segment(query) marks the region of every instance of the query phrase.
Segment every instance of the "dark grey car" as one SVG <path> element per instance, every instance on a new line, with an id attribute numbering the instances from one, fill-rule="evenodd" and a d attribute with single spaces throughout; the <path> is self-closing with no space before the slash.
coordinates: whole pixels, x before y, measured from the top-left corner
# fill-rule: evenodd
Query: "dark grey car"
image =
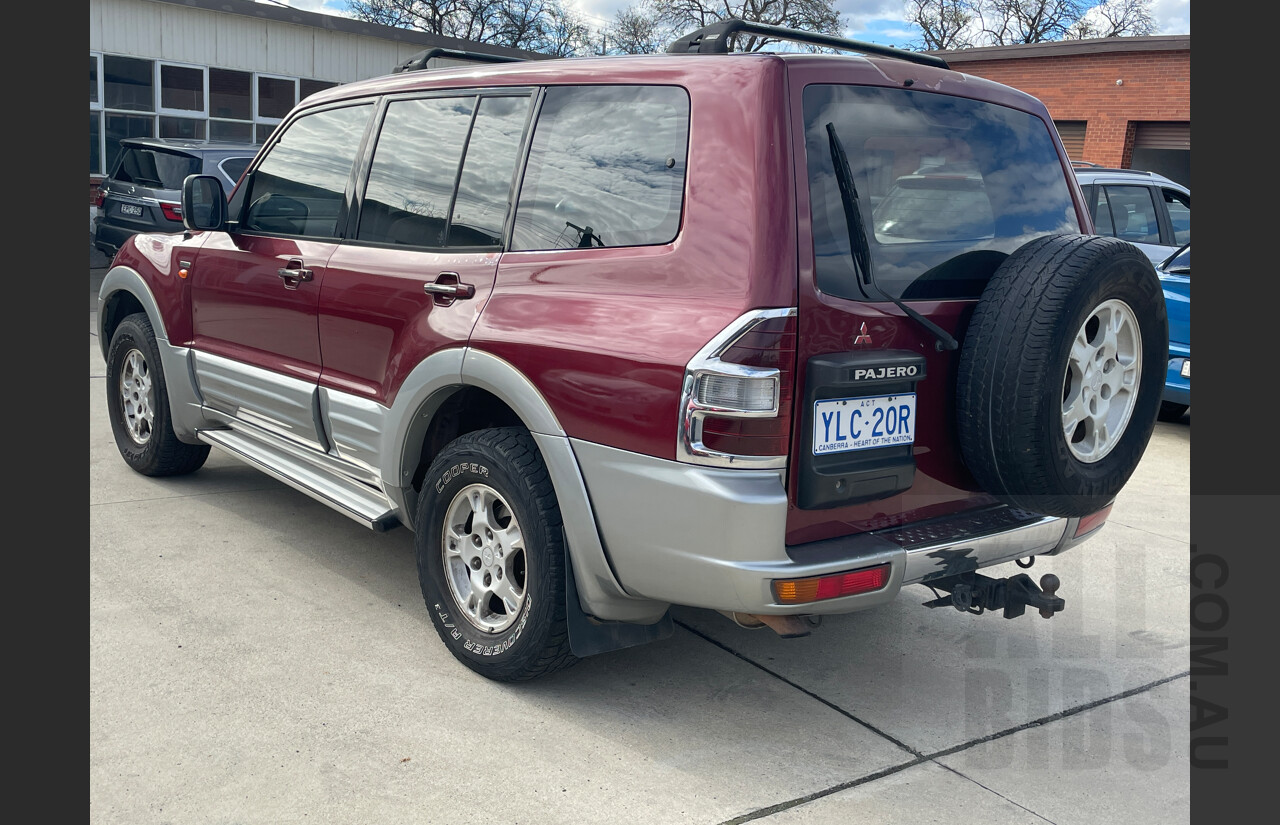
<path id="1" fill-rule="evenodd" d="M 221 142 L 138 138 L 121 140 L 121 150 L 108 176 L 100 186 L 102 196 L 94 224 L 93 240 L 95 248 L 112 257 L 127 238 L 139 232 L 178 232 L 183 230 L 179 193 L 184 179 L 191 174 L 217 175 L 223 182 L 225 190 L 230 193 L 260 147 L 256 145 Z"/>

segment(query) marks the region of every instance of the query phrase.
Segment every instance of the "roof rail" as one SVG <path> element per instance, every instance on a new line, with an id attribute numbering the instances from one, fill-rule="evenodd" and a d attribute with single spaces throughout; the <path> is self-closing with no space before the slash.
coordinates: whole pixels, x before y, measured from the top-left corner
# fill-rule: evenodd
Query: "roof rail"
<path id="1" fill-rule="evenodd" d="M 481 62 L 495 63 L 518 62 L 525 59 L 519 57 L 438 47 L 434 47 L 416 53 L 404 62 L 393 68 L 392 73 L 398 73 L 425 70 L 430 59 L 437 57 L 443 57 Z"/>
<path id="2" fill-rule="evenodd" d="M 1071 160 L 1073 167 L 1084 167 L 1101 168 L 1100 164 L 1083 160 Z"/>
<path id="3" fill-rule="evenodd" d="M 937 56 L 823 34 L 746 21 L 739 18 L 728 18 L 696 30 L 677 39 L 667 49 L 668 53 L 724 54 L 729 52 L 728 41 L 732 35 L 741 32 L 782 40 L 900 59 L 919 64 L 944 69 L 950 68 L 946 61 Z"/>

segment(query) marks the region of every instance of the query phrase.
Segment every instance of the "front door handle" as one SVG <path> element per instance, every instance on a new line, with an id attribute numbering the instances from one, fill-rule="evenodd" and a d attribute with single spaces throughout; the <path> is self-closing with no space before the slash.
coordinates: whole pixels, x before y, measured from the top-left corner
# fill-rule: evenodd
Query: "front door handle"
<path id="1" fill-rule="evenodd" d="M 278 269 L 278 273 L 287 289 L 297 289 L 301 282 L 313 280 L 314 274 L 312 270 L 304 267 L 302 259 L 290 259 L 284 268 Z"/>
<path id="2" fill-rule="evenodd" d="M 456 299 L 468 299 L 475 296 L 475 285 L 460 282 L 458 272 L 442 272 L 434 283 L 424 283 L 424 292 L 433 296 L 436 305 L 445 306 L 451 305 Z"/>

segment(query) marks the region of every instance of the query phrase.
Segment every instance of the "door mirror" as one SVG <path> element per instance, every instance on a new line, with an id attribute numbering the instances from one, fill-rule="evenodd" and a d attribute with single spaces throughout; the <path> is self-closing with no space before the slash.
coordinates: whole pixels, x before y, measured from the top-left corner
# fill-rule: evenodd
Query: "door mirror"
<path id="1" fill-rule="evenodd" d="M 219 178 L 209 175 L 190 175 L 184 179 L 182 191 L 182 215 L 184 226 L 189 230 L 197 231 L 201 230 L 220 231 L 226 228 L 227 202 L 225 192 Z"/>

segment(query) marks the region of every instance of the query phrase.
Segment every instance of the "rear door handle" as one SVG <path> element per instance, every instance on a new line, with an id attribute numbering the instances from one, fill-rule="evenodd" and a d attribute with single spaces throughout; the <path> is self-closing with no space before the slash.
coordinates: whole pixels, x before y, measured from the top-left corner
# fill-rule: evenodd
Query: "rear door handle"
<path id="1" fill-rule="evenodd" d="M 314 274 L 312 270 L 304 267 L 302 259 L 290 259 L 284 268 L 278 269 L 278 273 L 287 289 L 297 289 L 301 282 L 313 280 Z"/>
<path id="2" fill-rule="evenodd" d="M 475 295 L 475 285 L 459 282 L 459 275 L 455 272 L 442 272 L 434 283 L 424 283 L 424 292 L 434 296 L 434 300 L 437 305 L 448 306 L 458 299 L 469 299 Z"/>

